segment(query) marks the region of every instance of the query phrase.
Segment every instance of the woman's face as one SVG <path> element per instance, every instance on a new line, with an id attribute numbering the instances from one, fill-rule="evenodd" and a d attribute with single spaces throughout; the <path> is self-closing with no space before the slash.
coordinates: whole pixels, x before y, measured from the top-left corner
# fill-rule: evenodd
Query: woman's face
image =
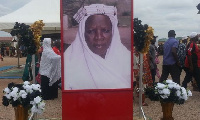
<path id="1" fill-rule="evenodd" d="M 91 51 L 96 54 L 102 57 L 103 58 L 105 58 L 106 53 L 108 48 L 109 48 L 112 38 L 112 24 L 108 16 L 102 15 L 93 15 L 87 18 L 85 25 L 85 39 L 88 46 Z"/>

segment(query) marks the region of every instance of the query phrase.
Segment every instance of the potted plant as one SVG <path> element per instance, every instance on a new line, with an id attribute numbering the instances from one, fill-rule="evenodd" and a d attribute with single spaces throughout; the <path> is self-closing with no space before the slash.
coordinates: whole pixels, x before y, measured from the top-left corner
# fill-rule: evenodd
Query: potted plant
<path id="1" fill-rule="evenodd" d="M 2 99 L 2 103 L 4 106 L 8 106 L 10 104 L 14 107 L 16 120 L 27 120 L 28 116 L 28 112 L 29 110 L 33 113 L 37 113 L 41 114 L 43 112 L 45 105 L 45 104 L 41 96 L 41 92 L 40 85 L 38 84 L 30 84 L 30 82 L 26 81 L 22 84 L 9 83 L 8 86 L 2 91 L 5 93 Z"/>
<path id="2" fill-rule="evenodd" d="M 161 120 L 173 120 L 172 114 L 174 103 L 177 104 L 184 104 L 185 101 L 189 99 L 187 98 L 190 96 L 192 96 L 192 92 L 190 90 L 186 90 L 185 88 L 180 86 L 180 85 L 176 83 L 171 80 L 168 79 L 162 83 L 155 83 L 153 86 L 145 88 L 145 94 L 150 100 L 155 101 L 160 101 L 161 103 L 163 114 L 163 119 Z"/>

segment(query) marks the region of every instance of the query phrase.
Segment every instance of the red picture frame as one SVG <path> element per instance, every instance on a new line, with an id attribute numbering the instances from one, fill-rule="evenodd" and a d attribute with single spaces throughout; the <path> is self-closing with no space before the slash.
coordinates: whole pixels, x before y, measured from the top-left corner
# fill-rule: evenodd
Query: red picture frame
<path id="1" fill-rule="evenodd" d="M 60 4 L 61 11 L 60 9 L 61 17 L 61 51 L 62 79 L 62 119 L 65 120 L 132 120 L 133 118 L 133 70 L 133 33 L 132 35 L 133 29 L 133 0 L 131 0 L 131 5 L 130 3 L 131 9 L 131 32 L 130 30 L 131 36 L 131 49 L 130 47 L 131 53 L 131 65 L 130 63 L 131 69 L 131 84 L 131 88 L 119 89 L 94 89 L 72 90 L 65 90 L 64 87 L 64 64 L 68 61 L 64 61 L 64 37 L 63 30 L 64 32 L 63 13 L 64 15 L 63 8 L 63 1 L 66 1 L 64 0 L 60 0 Z"/>

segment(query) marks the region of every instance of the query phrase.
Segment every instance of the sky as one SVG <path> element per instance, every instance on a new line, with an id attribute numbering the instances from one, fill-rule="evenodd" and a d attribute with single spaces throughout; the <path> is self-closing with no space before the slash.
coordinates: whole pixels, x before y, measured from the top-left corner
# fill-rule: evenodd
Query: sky
<path id="1" fill-rule="evenodd" d="M 32 0 L 0 0 L 0 17 L 4 15 L 8 14 L 20 8 Z M 3 37 L 12 36 L 10 34 L 2 31 L 0 31 L 0 36 Z"/>
<path id="2" fill-rule="evenodd" d="M 173 30 L 172 29 L 176 31 L 176 37 L 181 37 L 185 35 L 189 36 L 188 35 L 192 32 L 195 32 L 200 33 L 200 14 L 197 14 L 198 10 L 196 7 L 200 2 L 200 0 L 133 0 L 133 8 L 134 18 L 139 18 L 137 19 L 142 20 L 142 24 L 147 24 L 152 27 L 153 27 L 154 31 L 154 35 L 158 36 L 158 39 L 163 38 L 167 38 L 167 34 L 169 30 Z M 8 14 L 18 9 L 26 4 L 32 0 L 0 0 L 0 17 L 4 15 Z M 0 32 L 0 36 L 10 36 L 9 34 Z"/>
<path id="3" fill-rule="evenodd" d="M 200 2 L 200 0 L 134 0 L 134 12 L 134 18 L 139 18 L 137 19 L 142 20 L 142 24 L 147 24 L 152 27 L 153 27 L 155 36 L 158 36 L 158 39 L 162 38 L 166 38 L 169 36 L 167 35 L 169 30 L 175 30 L 176 32 L 176 37 L 189 36 L 191 32 L 195 32 L 200 33 L 200 14 L 196 14 L 198 13 L 198 9 L 196 7 Z"/>

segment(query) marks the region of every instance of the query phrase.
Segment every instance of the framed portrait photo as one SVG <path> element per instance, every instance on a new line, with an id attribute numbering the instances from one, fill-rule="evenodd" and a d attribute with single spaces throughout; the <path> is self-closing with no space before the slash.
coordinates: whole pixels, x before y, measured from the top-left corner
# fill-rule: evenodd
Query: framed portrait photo
<path id="1" fill-rule="evenodd" d="M 98 0 L 98 2 L 95 0 L 79 0 L 75 1 L 69 0 L 62 0 L 62 32 L 63 40 L 62 38 L 63 54 L 63 81 L 64 90 L 78 90 L 111 89 L 124 89 L 131 88 L 131 33 L 131 23 L 132 17 L 131 4 L 131 0 L 125 1 L 127 2 L 122 1 L 102 0 Z"/>
<path id="2" fill-rule="evenodd" d="M 71 120 L 133 120 L 133 77 L 132 73 L 133 57 L 132 55 L 133 51 L 133 11 L 132 12 L 133 4 L 133 0 L 67 0 L 61 0 L 61 39 L 62 75 L 62 119 Z"/>

